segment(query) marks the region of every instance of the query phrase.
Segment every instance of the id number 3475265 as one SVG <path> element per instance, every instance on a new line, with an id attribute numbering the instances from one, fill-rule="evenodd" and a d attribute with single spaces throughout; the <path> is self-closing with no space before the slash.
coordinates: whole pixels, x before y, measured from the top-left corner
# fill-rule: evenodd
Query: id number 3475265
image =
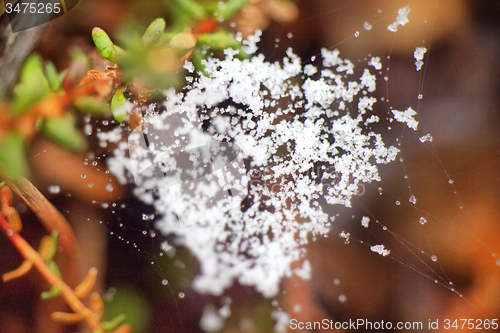
<path id="1" fill-rule="evenodd" d="M 17 2 L 16 4 L 8 3 L 5 4 L 5 11 L 7 14 L 14 13 L 29 13 L 33 14 L 38 13 L 43 14 L 47 13 L 48 14 L 54 13 L 56 14 L 61 12 L 60 3 L 53 3 L 49 2 L 45 3 L 40 2 L 26 3 L 21 3 Z"/>
<path id="2" fill-rule="evenodd" d="M 491 330 L 489 329 L 495 330 L 499 327 L 498 323 L 498 319 L 454 319 L 456 320 L 444 319 L 444 329 L 448 330 L 449 329 L 480 329 Z"/>

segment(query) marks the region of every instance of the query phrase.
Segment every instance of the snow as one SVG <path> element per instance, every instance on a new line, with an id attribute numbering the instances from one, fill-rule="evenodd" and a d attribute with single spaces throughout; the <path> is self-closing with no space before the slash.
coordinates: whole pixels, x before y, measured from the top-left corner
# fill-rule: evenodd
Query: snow
<path id="1" fill-rule="evenodd" d="M 109 142 L 115 143 L 120 141 L 123 138 L 122 133 L 122 128 L 118 127 L 117 127 L 111 131 L 107 132 L 97 132 L 97 136 L 101 144 L 106 144 Z"/>
<path id="2" fill-rule="evenodd" d="M 414 57 L 416 61 L 415 64 L 417 72 L 418 71 L 420 71 L 424 63 L 423 62 L 424 55 L 427 51 L 428 50 L 424 47 L 416 47 L 415 51 L 414 52 Z"/>
<path id="3" fill-rule="evenodd" d="M 368 65 L 372 66 L 377 70 L 381 70 L 382 68 L 382 66 L 381 62 L 380 57 L 372 57 L 368 63 Z"/>
<path id="4" fill-rule="evenodd" d="M 420 142 L 424 143 L 425 142 L 432 142 L 433 140 L 433 138 L 431 134 L 429 133 L 419 138 Z"/>
<path id="5" fill-rule="evenodd" d="M 279 294 L 281 279 L 293 275 L 310 279 L 311 269 L 304 247 L 313 236 L 327 235 L 334 220 L 318 202 L 322 197 L 328 204 L 349 207 L 361 184 L 380 180 L 378 165 L 393 162 L 400 151 L 395 147 L 386 145 L 381 135 L 365 127 L 380 122 L 379 116 L 370 114 L 375 104 L 376 77 L 367 68 L 355 75 L 353 62 L 341 58 L 339 50 L 321 49 L 324 69 L 320 70 L 310 64 L 303 66 L 300 58 L 289 49 L 281 63 L 270 63 L 259 53 L 246 60 L 235 59 L 233 53 L 226 52 L 226 59 L 209 58 L 205 63 L 207 75 L 196 78 L 181 92 L 171 89 L 165 92 L 164 108 L 169 111 L 158 113 L 150 108 L 143 117 L 143 125 L 128 133 L 118 130 L 98 135 L 102 142 L 115 142 L 128 134 L 128 143 L 120 142 L 108 162 L 109 169 L 121 183 L 135 182 L 134 194 L 143 202 L 155 206 L 155 226 L 162 234 L 175 236 L 168 248 L 184 246 L 199 260 L 200 272 L 191 283 L 195 291 L 220 296 L 237 280 L 241 285 L 252 286 L 267 298 Z M 215 331 L 223 321 L 220 314 L 209 308 L 203 314 L 202 327 L 205 331 Z M 412 118 L 416 113 L 409 108 L 405 111 L 393 111 L 394 118 L 416 130 L 418 123 Z M 247 52 L 253 52 L 260 37 L 259 33 L 243 42 Z M 381 70 L 380 58 L 371 58 L 369 65 Z M 302 268 L 291 270 L 292 263 L 303 260 Z M 350 235 L 343 231 L 340 235 L 348 244 Z M 250 179 L 253 172 L 257 170 L 260 177 Z M 369 219 L 363 217 L 363 226 L 368 226 Z M 320 165 L 328 165 L 326 169 L 316 169 Z M 276 317 L 285 318 L 285 314 L 277 313 Z M 241 203 L 246 197 L 246 202 L 244 210 Z M 187 62 L 184 68 L 191 70 Z"/>
<path id="6" fill-rule="evenodd" d="M 257 44 L 260 40 L 261 35 L 262 37 L 262 32 L 261 30 L 257 30 L 253 35 L 249 35 L 247 39 L 242 41 L 243 46 L 243 50 L 248 54 L 254 54 L 256 53 L 258 49 Z"/>
<path id="7" fill-rule="evenodd" d="M 289 314 L 284 311 L 278 310 L 273 312 L 272 311 L 271 317 L 276 320 L 276 323 L 274 327 L 274 331 L 278 333 L 286 333 L 289 327 L 290 319 L 291 319 Z"/>
<path id="8" fill-rule="evenodd" d="M 306 76 L 311 76 L 315 74 L 317 72 L 317 68 L 314 66 L 310 64 L 308 64 L 304 66 L 304 74 L 308 75 Z"/>
<path id="9" fill-rule="evenodd" d="M 363 216 L 361 220 L 361 224 L 364 228 L 368 228 L 369 226 L 370 218 L 366 216 Z"/>
<path id="10" fill-rule="evenodd" d="M 346 233 L 345 231 L 341 231 L 339 234 L 339 238 L 340 237 L 344 239 L 344 243 L 347 244 L 350 242 L 350 233 Z"/>
<path id="11" fill-rule="evenodd" d="M 48 193 L 52 194 L 56 194 L 60 193 L 60 191 L 61 189 L 59 185 L 49 185 L 47 189 Z"/>
<path id="12" fill-rule="evenodd" d="M 391 110 L 394 115 L 394 118 L 399 122 L 406 123 L 406 125 L 410 128 L 414 130 L 417 130 L 418 125 L 418 121 L 416 121 L 413 117 L 418 113 L 410 107 L 403 111 Z"/>
<path id="13" fill-rule="evenodd" d="M 416 197 L 413 195 L 412 194 L 409 198 L 409 202 L 413 204 L 416 204 Z"/>
<path id="14" fill-rule="evenodd" d="M 193 73 L 195 69 L 194 64 L 186 60 L 183 66 L 183 68 L 187 70 L 189 73 Z"/>
<path id="15" fill-rule="evenodd" d="M 221 330 L 224 326 L 224 321 L 215 309 L 213 305 L 207 305 L 204 309 L 202 317 L 200 321 L 200 327 L 203 331 L 208 332 L 217 332 Z"/>
<path id="16" fill-rule="evenodd" d="M 397 13 L 399 13 L 398 14 L 395 21 L 387 26 L 387 29 L 392 32 L 396 32 L 398 30 L 398 26 L 404 26 L 408 23 L 409 23 L 408 15 L 410 11 L 410 6 L 405 6 L 407 7 L 400 8 Z"/>
<path id="17" fill-rule="evenodd" d="M 382 245 L 375 245 L 370 247 L 370 250 L 373 252 L 377 253 L 382 256 L 384 257 L 390 254 L 390 250 L 385 249 L 385 247 L 382 243 Z"/>

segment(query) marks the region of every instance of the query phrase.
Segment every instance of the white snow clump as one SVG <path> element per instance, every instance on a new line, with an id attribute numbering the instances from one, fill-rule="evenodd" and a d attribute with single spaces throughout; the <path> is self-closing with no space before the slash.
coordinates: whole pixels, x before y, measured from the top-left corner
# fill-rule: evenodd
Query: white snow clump
<path id="1" fill-rule="evenodd" d="M 385 249 L 385 247 L 382 243 L 381 245 L 375 245 L 370 247 L 370 249 L 371 251 L 379 254 L 384 257 L 390 254 L 390 250 Z"/>
<path id="2" fill-rule="evenodd" d="M 253 286 L 266 297 L 277 295 L 281 278 L 296 274 L 306 279 L 310 277 L 310 263 L 306 261 L 301 269 L 292 272 L 291 264 L 305 256 L 304 246 L 310 237 L 329 233 L 333 217 L 324 212 L 322 202 L 350 207 L 352 197 L 357 194 L 359 184 L 380 180 L 378 165 L 392 162 L 400 150 L 392 146 L 386 146 L 380 134 L 370 130 L 368 125 L 379 121 L 379 117 L 370 114 L 377 99 L 372 95 L 376 88 L 375 76 L 366 67 L 361 75 L 355 74 L 353 62 L 341 58 L 338 50 L 322 49 L 323 69 L 310 65 L 302 66 L 301 59 L 289 49 L 282 63 L 270 63 L 259 53 L 244 61 L 235 57 L 236 51 L 227 52 L 224 60 L 209 58 L 206 62 L 206 76 L 197 77 L 182 91 L 168 90 L 164 104 L 148 108 L 143 117 L 143 126 L 130 133 L 119 127 L 124 137 L 130 134 L 128 144 L 121 142 L 108 162 L 110 170 L 122 182 L 135 182 L 134 194 L 145 203 L 155 207 L 156 227 L 165 235 L 175 235 L 175 245 L 185 246 L 199 261 L 201 272 L 193 281 L 193 288 L 198 292 L 220 295 L 236 280 L 243 285 Z M 418 122 L 413 120 L 414 111 L 409 107 L 405 112 L 393 111 L 395 118 L 416 130 Z M 219 323 L 208 309 L 202 322 L 206 329 L 217 329 Z M 401 11 L 397 23 L 403 25 L 409 8 Z M 375 69 L 381 69 L 379 59 L 373 57 L 370 62 Z M 389 252 L 382 248 L 371 248 L 386 256 Z M 252 50 L 255 39 L 245 45 Z M 314 79 L 310 76 L 317 72 L 321 75 Z M 349 242 L 349 235 L 344 233 L 345 242 Z M 191 71 L 191 65 L 187 63 L 183 66 Z"/>
<path id="3" fill-rule="evenodd" d="M 387 29 L 391 32 L 397 32 L 398 28 L 398 26 L 404 26 L 408 23 L 409 23 L 408 15 L 410 11 L 410 9 L 409 5 L 398 10 L 398 14 L 395 21 L 387 26 Z"/>
<path id="4" fill-rule="evenodd" d="M 414 52 L 414 57 L 416 61 L 415 64 L 417 72 L 418 71 L 420 71 L 424 63 L 423 62 L 424 55 L 427 51 L 428 50 L 424 47 L 416 47 L 415 51 Z"/>

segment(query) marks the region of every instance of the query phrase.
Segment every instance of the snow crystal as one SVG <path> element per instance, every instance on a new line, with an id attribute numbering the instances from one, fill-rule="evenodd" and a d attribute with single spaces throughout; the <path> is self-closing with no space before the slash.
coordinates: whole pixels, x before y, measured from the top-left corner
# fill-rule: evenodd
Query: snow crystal
<path id="1" fill-rule="evenodd" d="M 371 116 L 365 120 L 364 125 L 365 126 L 367 126 L 372 123 L 376 123 L 380 120 L 378 116 L 374 115 Z"/>
<path id="2" fill-rule="evenodd" d="M 427 51 L 428 50 L 424 47 L 416 47 L 415 51 L 414 52 L 414 57 L 416 61 L 415 64 L 417 72 L 418 70 L 419 72 L 424 63 L 423 62 L 424 55 Z"/>
<path id="3" fill-rule="evenodd" d="M 220 316 L 225 319 L 229 318 L 231 315 L 230 305 L 228 304 L 226 304 L 220 308 L 219 311 L 218 310 Z"/>
<path id="4" fill-rule="evenodd" d="M 61 189 L 59 185 L 49 185 L 47 189 L 48 193 L 53 194 L 57 194 L 59 193 Z"/>
<path id="5" fill-rule="evenodd" d="M 372 57 L 368 63 L 368 65 L 372 66 L 377 70 L 381 70 L 382 68 L 381 60 L 380 57 Z"/>
<path id="6" fill-rule="evenodd" d="M 409 202 L 413 204 L 416 204 L 416 197 L 413 195 L 412 194 L 409 198 Z"/>
<path id="7" fill-rule="evenodd" d="M 371 72 L 367 69 L 365 69 L 360 79 L 362 88 L 363 87 L 366 87 L 368 92 L 372 92 L 375 91 L 376 87 L 376 77 L 370 73 Z"/>
<path id="8" fill-rule="evenodd" d="M 84 129 L 84 131 L 85 135 L 90 136 L 92 133 L 92 125 L 90 124 L 85 124 Z"/>
<path id="9" fill-rule="evenodd" d="M 276 323 L 274 327 L 274 331 L 277 333 L 286 333 L 289 327 L 290 319 L 290 315 L 286 312 L 279 310 L 272 312 L 271 317 L 276 320 Z"/>
<path id="10" fill-rule="evenodd" d="M 304 280 L 309 280 L 311 276 L 311 266 L 309 260 L 305 260 L 302 267 L 294 270 L 295 275 L 299 276 L 300 277 Z"/>
<path id="11" fill-rule="evenodd" d="M 375 246 L 371 246 L 370 249 L 371 251 L 379 254 L 384 257 L 390 254 L 390 250 L 385 249 L 385 246 L 383 245 L 373 245 Z"/>
<path id="12" fill-rule="evenodd" d="M 183 67 L 185 69 L 190 73 L 193 73 L 195 69 L 194 64 L 186 60 Z"/>
<path id="13" fill-rule="evenodd" d="M 366 216 L 363 216 L 361 220 L 361 224 L 364 228 L 368 228 L 369 226 L 370 218 Z"/>
<path id="14" fill-rule="evenodd" d="M 111 131 L 107 132 L 103 132 L 103 131 L 97 133 L 97 134 L 100 144 L 106 146 L 108 142 L 114 142 L 112 143 L 118 142 L 123 139 L 122 138 L 122 128 L 118 127 L 117 127 Z"/>
<path id="15" fill-rule="evenodd" d="M 306 64 L 308 65 L 304 66 L 304 74 L 308 75 L 306 76 L 311 76 L 315 74 L 317 72 L 317 68 L 314 66 L 310 64 Z"/>
<path id="16" fill-rule="evenodd" d="M 402 26 L 406 25 L 409 21 L 407 17 L 410 11 L 410 6 L 405 6 L 407 7 L 400 8 L 397 13 L 399 13 L 398 14 L 395 21 L 387 26 L 387 29 L 392 32 L 396 32 L 398 29 L 398 25 Z"/>
<path id="17" fill-rule="evenodd" d="M 343 238 L 344 238 L 344 243 L 347 244 L 350 242 L 350 233 L 346 233 L 345 231 L 341 231 L 339 234 L 340 237 Z"/>
<path id="18" fill-rule="evenodd" d="M 258 51 L 257 43 L 260 42 L 260 37 L 262 36 L 262 32 L 261 30 L 257 30 L 253 35 L 249 35 L 247 39 L 242 41 L 243 46 L 243 50 L 248 54 L 254 54 Z"/>
<path id="19" fill-rule="evenodd" d="M 428 134 L 425 135 L 419 138 L 420 142 L 422 142 L 423 143 L 429 141 L 427 142 L 432 142 L 433 140 L 433 139 L 432 135 L 428 133 Z"/>
<path id="20" fill-rule="evenodd" d="M 391 110 L 394 115 L 394 117 L 398 122 L 405 123 L 410 128 L 414 130 L 417 130 L 418 125 L 418 121 L 417 121 L 413 118 L 417 113 L 410 107 L 409 107 L 404 111 Z"/>
<path id="21" fill-rule="evenodd" d="M 224 321 L 215 309 L 213 305 L 207 305 L 204 309 L 202 317 L 200 321 L 200 327 L 203 331 L 208 332 L 217 332 L 221 330 L 224 326 Z"/>

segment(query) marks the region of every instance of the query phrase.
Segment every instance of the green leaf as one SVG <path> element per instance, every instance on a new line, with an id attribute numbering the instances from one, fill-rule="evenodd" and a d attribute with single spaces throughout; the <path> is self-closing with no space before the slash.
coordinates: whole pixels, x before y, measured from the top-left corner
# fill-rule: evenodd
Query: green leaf
<path id="1" fill-rule="evenodd" d="M 206 76 L 207 75 L 205 71 L 206 66 L 203 63 L 204 58 L 202 52 L 199 48 L 200 47 L 196 47 L 194 50 L 190 60 L 193 64 L 195 68 L 196 73 L 201 73 L 201 74 Z"/>
<path id="2" fill-rule="evenodd" d="M 105 31 L 100 28 L 96 27 L 92 31 L 92 37 L 98 51 L 103 57 L 111 61 L 116 63 L 117 57 L 117 53 L 113 43 Z"/>
<path id="3" fill-rule="evenodd" d="M 142 40 L 143 35 L 141 26 L 134 20 L 129 20 L 126 25 L 122 27 L 118 34 L 118 39 L 126 51 L 124 56 L 118 58 L 118 64 L 122 70 L 122 80 L 127 81 L 137 80 L 145 87 L 149 89 L 165 89 L 180 83 L 180 72 L 176 71 L 176 63 L 169 60 L 179 60 L 174 50 L 171 50 L 167 45 L 145 47 Z M 171 54 L 174 59 L 167 59 Z M 166 34 L 162 34 L 162 41 L 164 36 Z"/>
<path id="4" fill-rule="evenodd" d="M 57 297 L 61 294 L 61 287 L 57 285 L 56 286 L 52 286 L 49 291 L 43 292 L 42 292 L 40 296 L 44 300 Z"/>
<path id="5" fill-rule="evenodd" d="M 142 40 L 145 46 L 150 46 L 154 45 L 159 41 L 161 36 L 165 29 L 166 24 L 164 19 L 162 18 L 157 18 L 149 25 L 147 29 L 142 38 Z"/>
<path id="6" fill-rule="evenodd" d="M 86 55 L 80 48 L 75 48 L 70 51 L 70 55 L 71 61 L 70 65 L 67 69 L 67 72 L 63 80 L 62 85 L 64 89 L 71 89 L 75 87 L 79 84 L 81 79 L 85 76 L 87 72 L 91 67 L 90 61 Z"/>
<path id="7" fill-rule="evenodd" d="M 118 88 L 115 93 L 111 101 L 111 107 L 114 119 L 118 122 L 120 123 L 124 121 L 127 115 L 127 111 L 125 107 L 127 101 L 121 89 L 122 88 Z"/>
<path id="8" fill-rule="evenodd" d="M 43 259 L 46 263 L 51 262 L 56 253 L 57 248 L 58 236 L 58 232 L 57 230 L 53 230 L 51 233 L 51 245 L 47 252 L 43 255 Z"/>
<path id="9" fill-rule="evenodd" d="M 230 0 L 222 4 L 218 4 L 217 9 L 216 11 L 215 9 L 214 16 L 219 20 L 223 19 L 221 20 L 225 21 L 228 20 L 232 18 L 242 10 L 245 5 L 250 1 L 248 0 Z"/>
<path id="10" fill-rule="evenodd" d="M 214 50 L 223 50 L 229 48 L 231 48 L 239 51 L 237 58 L 247 58 L 248 56 L 243 50 L 241 44 L 235 39 L 233 35 L 226 31 L 222 30 L 218 30 L 217 32 L 211 33 L 202 34 L 198 36 L 198 44 L 205 45 L 209 47 Z"/>
<path id="11" fill-rule="evenodd" d="M 207 17 L 207 13 L 203 6 L 195 1 L 189 0 L 171 0 L 167 3 L 178 8 L 183 15 L 195 20 L 202 20 Z"/>
<path id="12" fill-rule="evenodd" d="M 126 51 L 124 50 L 120 47 L 116 45 L 114 45 L 114 47 L 116 52 L 116 56 L 117 60 L 126 55 Z"/>
<path id="13" fill-rule="evenodd" d="M 46 136 L 57 144 L 67 149 L 78 152 L 82 152 L 86 150 L 87 146 L 87 142 L 82 133 L 75 128 L 75 120 L 72 114 L 68 113 L 68 114 L 55 118 L 47 118 L 42 120 L 41 126 L 41 130 Z"/>
<path id="14" fill-rule="evenodd" d="M 11 180 L 15 180 L 21 177 L 28 178 L 30 173 L 29 171 L 28 160 L 24 138 L 19 134 L 15 132 L 10 132 L 0 138 L 0 174 L 4 177 Z"/>
<path id="15" fill-rule="evenodd" d="M 131 286 L 115 286 L 117 291 L 113 298 L 113 301 L 106 304 L 106 318 L 116 318 L 109 322 L 113 322 L 125 314 L 127 323 L 129 323 L 133 328 L 133 332 L 138 333 L 143 333 L 150 332 L 151 314 L 151 309 L 147 299 L 140 291 Z"/>
<path id="16" fill-rule="evenodd" d="M 85 72 L 91 69 L 92 65 L 90 60 L 85 52 L 81 49 L 76 47 L 70 50 L 70 54 L 71 64 L 72 65 L 76 63 L 80 67 L 82 67 Z"/>
<path id="17" fill-rule="evenodd" d="M 160 36 L 161 40 L 164 44 L 168 44 L 172 38 L 176 36 L 179 32 L 165 32 Z"/>
<path id="18" fill-rule="evenodd" d="M 61 293 L 61 286 L 57 285 L 53 285 L 50 289 L 49 291 L 43 292 L 41 293 L 41 297 L 43 300 L 56 297 L 60 295 Z M 57 265 L 54 261 L 50 261 L 46 263 L 48 267 L 57 277 L 61 278 L 61 274 L 59 269 Z M 54 237 L 54 233 L 52 233 L 51 237 Z"/>
<path id="19" fill-rule="evenodd" d="M 50 92 L 48 82 L 44 75 L 43 70 L 42 60 L 40 56 L 35 53 L 27 58 L 22 67 L 20 73 L 20 81 L 14 89 L 14 94 L 12 102 L 13 108 L 16 115 L 20 115 L 26 112 L 31 107 L 46 97 Z"/>
<path id="20" fill-rule="evenodd" d="M 54 63 L 50 61 L 46 61 L 45 66 L 45 73 L 50 89 L 54 91 L 58 91 L 61 89 L 63 82 L 65 76 L 67 72 L 67 70 L 61 71 L 59 74 Z"/>
<path id="21" fill-rule="evenodd" d="M 75 108 L 80 112 L 98 116 L 110 114 L 111 112 L 110 106 L 106 103 L 90 96 L 86 96 L 77 99 L 74 103 Z"/>
<path id="22" fill-rule="evenodd" d="M 120 314 L 113 319 L 102 323 L 102 326 L 105 331 L 109 331 L 113 330 L 123 323 L 126 319 L 126 315 L 124 314 Z"/>
<path id="23" fill-rule="evenodd" d="M 48 268 L 58 277 L 61 278 L 61 274 L 59 269 L 57 265 L 54 261 L 51 261 L 47 262 L 47 264 Z"/>

